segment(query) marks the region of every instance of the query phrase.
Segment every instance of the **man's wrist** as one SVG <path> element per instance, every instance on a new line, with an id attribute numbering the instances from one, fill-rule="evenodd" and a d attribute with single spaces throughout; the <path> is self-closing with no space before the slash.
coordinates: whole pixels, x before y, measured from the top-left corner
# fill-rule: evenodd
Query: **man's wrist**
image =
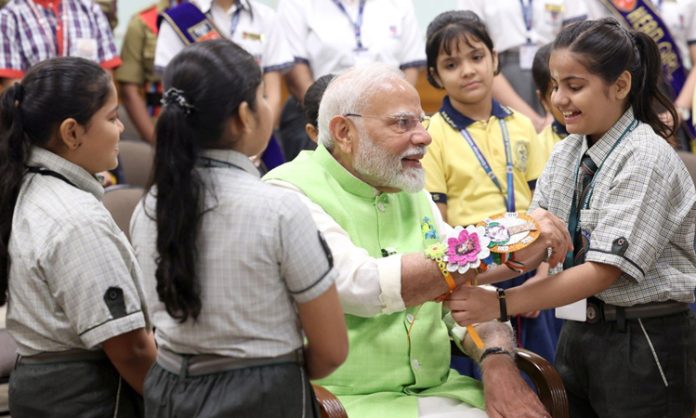
<path id="1" fill-rule="evenodd" d="M 485 359 L 493 356 L 502 355 L 507 356 L 514 361 L 514 353 L 499 346 L 492 346 L 494 347 L 489 347 L 484 350 L 481 355 L 478 362 L 481 366 Z"/>

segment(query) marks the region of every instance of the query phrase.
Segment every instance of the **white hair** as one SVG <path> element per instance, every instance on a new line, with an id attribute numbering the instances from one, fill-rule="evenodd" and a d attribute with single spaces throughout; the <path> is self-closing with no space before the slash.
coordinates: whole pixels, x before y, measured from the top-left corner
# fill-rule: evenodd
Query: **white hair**
<path id="1" fill-rule="evenodd" d="M 323 94 L 318 113 L 318 141 L 330 151 L 333 147 L 333 141 L 329 127 L 330 120 L 335 116 L 350 113 L 361 113 L 367 101 L 380 91 L 380 87 L 391 81 L 404 79 L 403 73 L 399 70 L 381 63 L 375 63 L 352 68 L 332 80 Z"/>

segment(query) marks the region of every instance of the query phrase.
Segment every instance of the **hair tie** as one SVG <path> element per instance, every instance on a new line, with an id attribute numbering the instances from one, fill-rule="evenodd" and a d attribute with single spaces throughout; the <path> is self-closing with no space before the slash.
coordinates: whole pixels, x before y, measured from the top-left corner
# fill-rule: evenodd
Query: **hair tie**
<path id="1" fill-rule="evenodd" d="M 14 90 L 13 101 L 14 105 L 18 108 L 23 100 L 24 98 L 24 88 L 22 84 L 17 82 L 13 85 Z"/>
<path id="2" fill-rule="evenodd" d="M 187 115 L 191 113 L 191 111 L 195 110 L 195 107 L 189 103 L 184 94 L 183 90 L 171 87 L 164 93 L 162 98 L 161 103 L 166 106 L 171 105 L 176 105 L 182 109 Z"/>

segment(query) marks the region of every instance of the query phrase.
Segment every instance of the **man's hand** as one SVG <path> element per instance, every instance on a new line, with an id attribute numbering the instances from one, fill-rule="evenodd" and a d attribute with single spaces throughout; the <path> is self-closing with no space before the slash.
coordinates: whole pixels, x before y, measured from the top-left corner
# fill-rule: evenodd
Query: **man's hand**
<path id="1" fill-rule="evenodd" d="M 481 365 L 483 374 L 484 395 L 486 403 L 486 411 L 489 418 L 516 417 L 522 418 L 533 417 L 551 417 L 536 395 L 522 378 L 514 362 L 509 356 L 501 354 L 487 356 Z"/>

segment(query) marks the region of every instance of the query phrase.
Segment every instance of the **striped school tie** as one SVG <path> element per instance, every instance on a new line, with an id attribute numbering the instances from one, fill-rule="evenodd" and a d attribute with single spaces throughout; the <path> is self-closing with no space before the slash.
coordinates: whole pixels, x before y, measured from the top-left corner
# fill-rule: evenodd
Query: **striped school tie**
<path id="1" fill-rule="evenodd" d="M 589 186 L 594 175 L 597 169 L 597 167 L 589 155 L 585 154 L 581 161 L 579 175 L 579 181 L 580 191 L 578 201 L 578 215 L 583 208 L 582 206 L 585 198 L 590 189 Z M 583 263 L 587 252 L 589 248 L 589 241 L 581 229 L 575 238 L 574 247 L 574 265 L 578 265 Z"/>

